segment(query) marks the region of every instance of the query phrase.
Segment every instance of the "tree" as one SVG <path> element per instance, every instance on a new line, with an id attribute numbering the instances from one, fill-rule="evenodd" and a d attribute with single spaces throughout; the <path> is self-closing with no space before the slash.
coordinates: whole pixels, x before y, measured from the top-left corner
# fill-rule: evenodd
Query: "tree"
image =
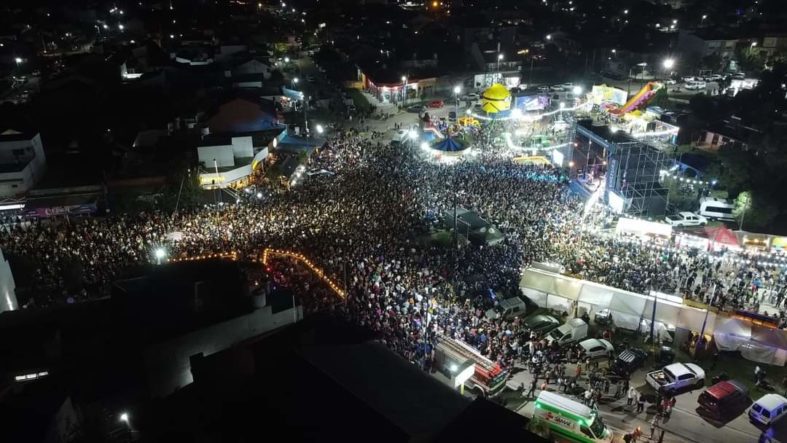
<path id="1" fill-rule="evenodd" d="M 710 54 L 706 56 L 702 57 L 702 62 L 701 64 L 704 69 L 709 69 L 715 72 L 721 70 L 723 61 L 720 55 L 714 52 L 714 53 Z"/>
<path id="2" fill-rule="evenodd" d="M 743 230 L 745 226 L 751 229 L 760 229 L 768 227 L 778 214 L 779 209 L 776 203 L 764 193 L 758 192 L 746 191 L 740 193 L 736 199 L 733 214 L 740 222 L 740 229 Z"/>
<path id="3" fill-rule="evenodd" d="M 739 220 L 739 226 L 742 231 L 743 229 L 743 222 L 744 224 L 746 214 L 750 211 L 752 204 L 752 196 L 750 191 L 744 191 L 739 194 L 736 198 L 733 213 L 734 217 Z"/>

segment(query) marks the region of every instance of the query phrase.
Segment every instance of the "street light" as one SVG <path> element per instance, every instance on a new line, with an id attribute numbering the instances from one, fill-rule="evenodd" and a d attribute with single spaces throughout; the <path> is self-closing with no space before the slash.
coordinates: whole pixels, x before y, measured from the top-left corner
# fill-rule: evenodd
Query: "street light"
<path id="1" fill-rule="evenodd" d="M 124 424 L 129 425 L 129 417 L 128 413 L 124 412 L 120 414 L 119 419 L 120 421 L 126 423 Z"/>
<path id="2" fill-rule="evenodd" d="M 157 260 L 157 264 L 160 265 L 162 260 L 166 257 L 166 251 L 162 248 L 157 248 L 154 252 L 155 257 Z M 123 415 L 126 415 L 126 419 L 128 415 L 124 413 Z M 122 415 L 121 418 L 122 420 Z"/>
<path id="3" fill-rule="evenodd" d="M 461 86 L 457 85 L 453 87 L 453 91 L 455 96 L 455 113 L 458 113 L 459 99 L 459 94 L 461 91 Z"/>
<path id="4" fill-rule="evenodd" d="M 124 30 L 124 26 L 123 24 L 119 24 L 118 27 L 120 31 L 123 31 Z"/>
<path id="5" fill-rule="evenodd" d="M 707 15 L 705 14 L 704 13 L 701 17 L 701 21 L 700 25 L 702 26 L 703 25 L 705 20 L 707 19 Z"/>
<path id="6" fill-rule="evenodd" d="M 578 96 L 582 94 L 583 90 L 583 88 L 582 87 L 577 85 L 573 87 L 572 92 L 574 96 Z"/>
<path id="7" fill-rule="evenodd" d="M 402 103 L 406 105 L 407 93 L 408 78 L 405 76 L 401 76 L 401 80 L 403 84 L 402 91 Z"/>
<path id="8" fill-rule="evenodd" d="M 665 72 L 668 76 L 670 75 L 675 64 L 675 60 L 671 58 L 668 58 L 664 60 L 662 64 L 665 70 Z"/>
<path id="9" fill-rule="evenodd" d="M 20 65 L 23 61 L 23 59 L 19 57 L 16 57 L 15 59 L 15 63 L 18 65 Z"/>
<path id="10" fill-rule="evenodd" d="M 504 56 L 501 52 L 497 57 L 497 68 L 498 74 L 500 71 L 500 61 L 502 61 L 504 57 Z"/>
<path id="11" fill-rule="evenodd" d="M 321 124 L 317 124 L 316 127 L 316 131 L 317 129 L 318 134 L 323 134 L 324 132 L 324 128 Z"/>
<path id="12" fill-rule="evenodd" d="M 755 41 L 751 43 L 750 47 L 752 47 L 752 48 L 757 46 L 757 42 Z"/>

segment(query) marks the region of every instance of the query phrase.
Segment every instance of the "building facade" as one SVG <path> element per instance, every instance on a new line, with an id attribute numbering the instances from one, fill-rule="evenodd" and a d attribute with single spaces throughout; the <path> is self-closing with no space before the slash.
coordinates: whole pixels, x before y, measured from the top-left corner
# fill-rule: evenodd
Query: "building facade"
<path id="1" fill-rule="evenodd" d="M 0 197 L 10 197 L 22 195 L 34 187 L 44 175 L 46 168 L 46 160 L 41 139 L 39 134 L 24 133 L 10 129 L 0 133 Z"/>

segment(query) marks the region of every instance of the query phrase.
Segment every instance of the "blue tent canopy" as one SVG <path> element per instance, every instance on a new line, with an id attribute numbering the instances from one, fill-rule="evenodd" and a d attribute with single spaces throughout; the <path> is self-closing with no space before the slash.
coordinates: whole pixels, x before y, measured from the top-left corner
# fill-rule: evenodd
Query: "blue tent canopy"
<path id="1" fill-rule="evenodd" d="M 452 152 L 456 152 L 461 151 L 465 148 L 461 144 L 449 136 L 435 145 L 434 148 L 441 151 Z"/>

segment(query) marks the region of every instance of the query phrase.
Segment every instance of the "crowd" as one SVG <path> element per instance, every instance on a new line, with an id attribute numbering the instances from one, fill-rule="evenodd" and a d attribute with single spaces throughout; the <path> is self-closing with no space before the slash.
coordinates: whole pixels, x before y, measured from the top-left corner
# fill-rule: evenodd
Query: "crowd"
<path id="1" fill-rule="evenodd" d="M 610 216 L 597 208 L 586 212 L 583 203 L 568 193 L 564 172 L 551 167 L 518 165 L 496 154 L 489 133 L 478 134 L 481 156 L 449 166 L 423 160 L 417 147 L 382 144 L 379 133 L 363 137 L 349 130 L 332 139 L 315 160 L 315 166 L 333 173 L 312 176 L 289 191 L 265 190 L 265 197 L 168 213 L 146 213 L 58 223 L 42 222 L 14 226 L 0 234 L 0 247 L 12 260 L 16 269 L 33 276 L 21 282 L 35 295 L 27 305 L 44 306 L 106 295 L 111 282 L 137 267 L 155 262 L 154 250 L 165 247 L 169 258 L 234 251 L 247 260 L 258 257 L 263 247 L 278 247 L 303 252 L 349 290 L 346 303 L 334 305 L 330 290 L 312 291 L 319 306 L 329 306 L 377 332 L 390 347 L 413 360 L 425 361 L 435 334 L 443 333 L 474 345 L 491 359 L 510 366 L 530 338 L 517 319 L 490 319 L 484 314 L 502 298 L 517 294 L 522 268 L 535 261 L 561 262 L 573 275 L 639 293 L 652 289 L 682 294 L 726 307 L 754 307 L 765 298 L 781 312 L 786 277 L 780 268 L 766 267 L 753 257 L 743 262 L 729 254 L 717 256 L 667 247 L 652 247 L 633 239 L 611 237 L 591 227 L 610 224 Z M 505 233 L 500 245 L 469 245 L 458 250 L 427 241 L 439 225 L 440 216 L 452 210 L 454 203 L 474 210 Z"/>

